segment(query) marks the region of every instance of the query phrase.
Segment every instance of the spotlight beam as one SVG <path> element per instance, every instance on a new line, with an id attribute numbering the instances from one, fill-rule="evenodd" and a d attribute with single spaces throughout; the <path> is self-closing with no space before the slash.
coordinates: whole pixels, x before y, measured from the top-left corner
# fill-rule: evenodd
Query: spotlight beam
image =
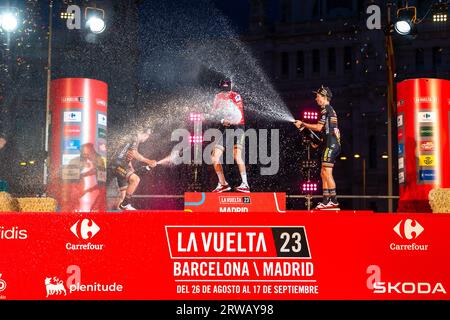
<path id="1" fill-rule="evenodd" d="M 12 13 L 9 9 L 4 11 L 0 14 L 0 25 L 1 29 L 7 32 L 12 32 L 16 30 L 18 26 L 19 23 L 18 18 L 18 14 Z"/>
<path id="2" fill-rule="evenodd" d="M 106 27 L 105 18 L 105 11 L 102 9 L 97 8 L 93 7 L 86 7 L 85 10 L 85 19 L 87 20 L 86 27 L 90 29 L 91 32 L 95 34 L 99 34 L 105 31 Z"/>
<path id="3" fill-rule="evenodd" d="M 91 32 L 95 34 L 99 34 L 105 31 L 106 27 L 104 20 L 98 17 L 95 16 L 88 19 L 86 26 L 90 29 Z"/>

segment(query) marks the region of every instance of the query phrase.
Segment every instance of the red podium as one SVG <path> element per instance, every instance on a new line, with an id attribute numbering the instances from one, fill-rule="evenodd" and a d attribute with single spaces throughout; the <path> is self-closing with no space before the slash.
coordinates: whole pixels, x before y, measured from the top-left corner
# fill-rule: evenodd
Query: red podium
<path id="1" fill-rule="evenodd" d="M 51 81 L 51 143 L 50 166 L 50 178 L 47 193 L 57 199 L 60 210 L 65 212 L 78 211 L 85 212 L 106 210 L 106 183 L 107 131 L 107 84 L 97 80 L 81 78 L 66 78 Z"/>
<path id="2" fill-rule="evenodd" d="M 399 174 L 400 198 L 398 211 L 409 212 L 431 212 L 428 202 L 428 193 L 434 188 L 450 188 L 450 143 L 449 139 L 450 125 L 450 81 L 439 79 L 423 79 L 411 79 L 400 82 L 397 86 L 397 99 L 398 115 L 397 119 L 398 131 L 398 146 L 399 160 L 398 164 Z"/>

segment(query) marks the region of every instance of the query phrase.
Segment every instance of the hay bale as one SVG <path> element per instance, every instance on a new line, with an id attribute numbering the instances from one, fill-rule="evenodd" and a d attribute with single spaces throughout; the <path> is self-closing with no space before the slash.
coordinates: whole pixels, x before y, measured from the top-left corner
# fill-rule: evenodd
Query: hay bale
<path id="1" fill-rule="evenodd" d="M 429 193 L 429 200 L 431 208 L 433 213 L 450 213 L 450 190 L 449 188 L 443 189 L 444 188 L 438 189 L 432 189 Z"/>
<path id="2" fill-rule="evenodd" d="M 57 211 L 57 202 L 55 199 L 51 198 L 18 198 L 17 200 L 19 205 L 20 211 L 25 212 L 53 212 Z"/>
<path id="3" fill-rule="evenodd" d="M 15 212 L 19 211 L 19 206 L 17 200 L 12 197 L 9 193 L 4 192 L 0 192 L 0 212 Z"/>

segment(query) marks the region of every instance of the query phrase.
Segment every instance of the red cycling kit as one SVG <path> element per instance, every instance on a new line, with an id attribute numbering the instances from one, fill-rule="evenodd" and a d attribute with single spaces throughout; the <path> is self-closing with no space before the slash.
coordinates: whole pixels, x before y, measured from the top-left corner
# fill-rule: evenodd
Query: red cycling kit
<path id="1" fill-rule="evenodd" d="M 215 98 L 212 109 L 212 114 L 224 111 L 229 112 L 231 111 L 236 117 L 235 113 L 240 113 L 240 121 L 236 123 L 233 123 L 233 125 L 245 125 L 244 108 L 241 96 L 237 93 L 233 91 L 226 92 L 221 92 L 216 95 Z M 227 120 L 232 120 L 230 119 L 224 119 Z"/>
<path id="2" fill-rule="evenodd" d="M 244 106 L 240 94 L 233 91 L 219 92 L 215 97 L 212 109 L 212 114 L 215 115 L 218 120 L 229 120 L 232 124 L 226 128 L 223 124 L 219 127 L 222 132 L 222 138 L 216 143 L 216 147 L 223 150 L 226 139 L 225 130 L 234 130 L 233 143 L 236 147 L 241 148 L 243 147 L 245 138 L 245 125 Z"/>

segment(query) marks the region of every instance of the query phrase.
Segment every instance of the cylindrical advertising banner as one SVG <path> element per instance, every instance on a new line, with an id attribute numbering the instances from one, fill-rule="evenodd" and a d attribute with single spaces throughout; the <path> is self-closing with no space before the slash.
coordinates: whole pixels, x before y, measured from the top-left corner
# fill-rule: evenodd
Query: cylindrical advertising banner
<path id="1" fill-rule="evenodd" d="M 48 188 L 49 195 L 57 199 L 60 211 L 68 212 L 72 211 L 85 212 L 106 210 L 106 168 L 107 146 L 107 84 L 97 80 L 82 78 L 65 78 L 51 81 L 51 135 L 50 176 Z"/>
<path id="2" fill-rule="evenodd" d="M 423 211 L 428 208 L 428 193 L 435 188 L 450 188 L 450 142 L 449 138 L 450 128 L 450 80 L 420 78 L 406 80 L 397 84 L 397 103 L 398 111 L 397 115 L 398 137 L 398 161 L 400 198 L 398 211 Z"/>

